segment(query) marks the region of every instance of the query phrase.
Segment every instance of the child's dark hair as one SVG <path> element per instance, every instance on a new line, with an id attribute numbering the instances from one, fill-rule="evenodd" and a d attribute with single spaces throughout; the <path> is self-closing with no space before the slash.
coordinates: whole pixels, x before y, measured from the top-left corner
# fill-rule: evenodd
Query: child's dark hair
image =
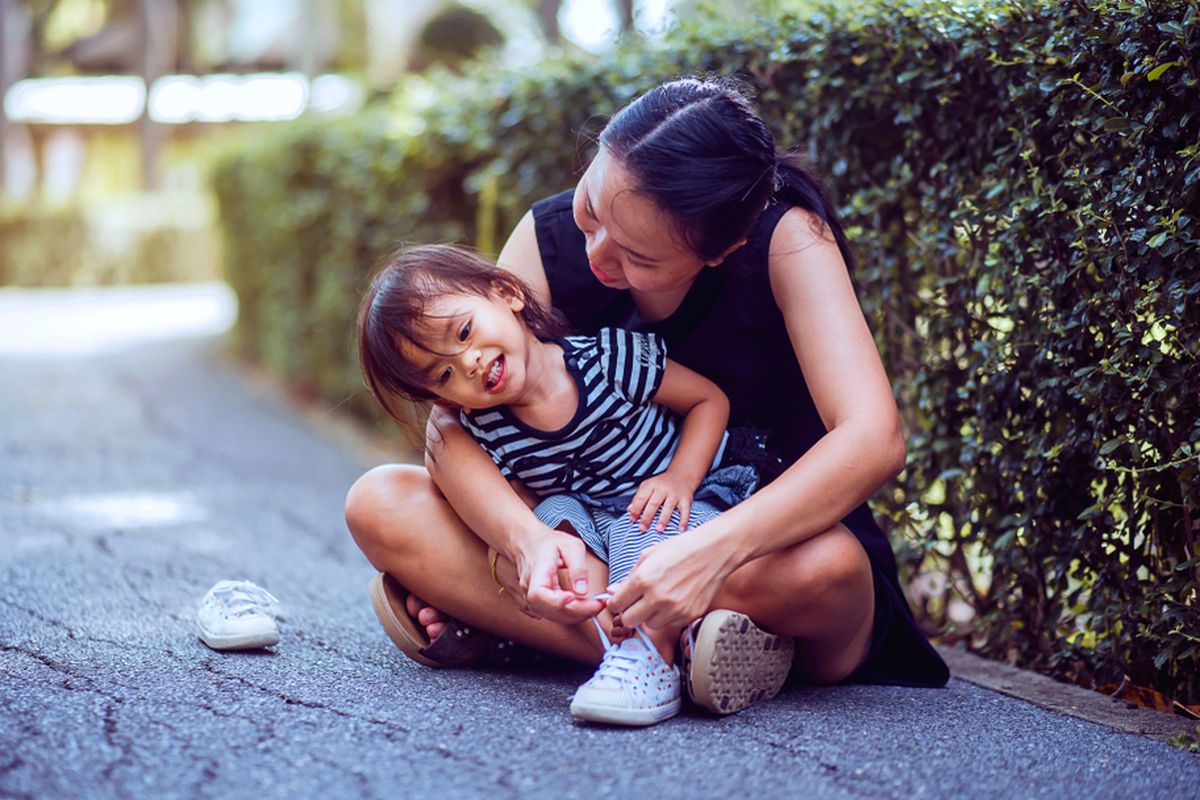
<path id="1" fill-rule="evenodd" d="M 777 153 L 773 136 L 740 85 L 731 79 L 684 78 L 668 81 L 642 95 L 615 114 L 600 135 L 600 143 L 618 158 L 634 179 L 637 189 L 675 217 L 677 232 L 696 255 L 705 260 L 716 258 L 748 234 L 758 217 L 771 201 L 788 203 L 812 211 L 830 231 L 848 266 L 853 264 L 841 226 L 820 182 L 808 171 L 798 153 Z"/>
<path id="2" fill-rule="evenodd" d="M 402 356 L 398 344 L 403 341 L 426 350 L 421 339 L 429 333 L 422 322 L 431 303 L 446 294 L 465 294 L 486 297 L 500 293 L 507 293 L 522 300 L 525 306 L 518 314 L 537 338 L 548 339 L 567 333 L 567 326 L 559 314 L 538 300 L 522 279 L 462 247 L 445 244 L 432 244 L 400 249 L 386 258 L 360 305 L 357 324 L 360 366 L 367 386 L 389 415 L 404 425 L 410 421 L 393 407 L 389 399 L 397 396 L 419 403 L 436 399 L 437 395 L 428 388 L 426 375 Z"/>

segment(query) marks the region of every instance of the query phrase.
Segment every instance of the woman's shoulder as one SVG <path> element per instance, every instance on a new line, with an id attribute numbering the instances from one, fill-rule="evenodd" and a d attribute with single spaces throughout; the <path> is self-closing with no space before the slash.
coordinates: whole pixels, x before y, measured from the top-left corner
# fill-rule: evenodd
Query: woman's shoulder
<path id="1" fill-rule="evenodd" d="M 816 269 L 831 269 L 841 272 L 847 272 L 847 267 L 830 226 L 814 212 L 797 206 L 788 207 L 771 233 L 768 252 L 769 273 L 773 284 L 784 279 L 799 280 Z"/>
<path id="2" fill-rule="evenodd" d="M 830 228 L 819 215 L 810 210 L 797 206 L 785 206 L 770 234 L 769 252 L 772 257 L 788 255 L 813 247 L 831 246 L 837 250 L 837 243 Z"/>
<path id="3" fill-rule="evenodd" d="M 541 302 L 551 303 L 551 292 L 535 231 L 535 223 L 533 211 L 525 214 L 509 237 L 497 258 L 497 265 L 515 274 L 526 282 Z"/>
<path id="4" fill-rule="evenodd" d="M 573 190 L 567 190 L 535 202 L 527 216 L 530 220 L 531 231 L 540 255 L 540 260 L 545 271 L 552 272 L 563 262 L 579 257 L 585 251 L 583 234 L 575 224 L 573 212 Z"/>

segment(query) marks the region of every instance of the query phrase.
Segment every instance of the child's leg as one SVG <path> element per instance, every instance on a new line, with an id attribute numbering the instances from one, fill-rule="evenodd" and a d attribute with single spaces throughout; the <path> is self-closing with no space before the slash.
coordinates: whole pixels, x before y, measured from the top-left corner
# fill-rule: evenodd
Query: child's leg
<path id="1" fill-rule="evenodd" d="M 549 527 L 579 536 L 594 555 L 607 562 L 608 556 L 607 541 L 602 532 L 592 511 L 575 496 L 564 494 L 545 498 L 533 510 L 536 517 Z M 628 634 L 615 627 L 613 615 L 605 608 L 598 616 L 598 620 L 613 641 L 619 641 Z M 602 520 L 606 515 L 602 512 L 598 512 Z"/>
<path id="2" fill-rule="evenodd" d="M 607 562 L 607 550 L 605 541 L 598 529 L 590 512 L 582 502 L 570 495 L 556 495 L 543 499 L 533 510 L 538 519 L 549 527 L 558 530 L 568 530 L 563 524 L 569 525 L 570 531 L 582 538 L 592 552 Z"/>
<path id="3" fill-rule="evenodd" d="M 659 532 L 655 527 L 656 519 L 648 531 L 640 531 L 638 521 L 630 519 L 627 514 L 614 514 L 606 526 L 607 552 L 610 571 L 610 585 L 617 584 L 631 573 L 642 552 L 654 545 L 680 534 L 678 526 L 680 514 L 675 510 L 664 531 Z M 650 638 L 668 664 L 673 663 L 675 646 L 682 628 L 672 627 L 663 628 L 643 628 L 643 632 Z M 697 500 L 692 503 L 688 527 L 693 528 L 718 516 L 720 512 L 716 507 L 704 501 Z M 614 626 L 614 637 L 618 639 L 632 635 L 632 631 L 621 626 L 618 618 Z"/>

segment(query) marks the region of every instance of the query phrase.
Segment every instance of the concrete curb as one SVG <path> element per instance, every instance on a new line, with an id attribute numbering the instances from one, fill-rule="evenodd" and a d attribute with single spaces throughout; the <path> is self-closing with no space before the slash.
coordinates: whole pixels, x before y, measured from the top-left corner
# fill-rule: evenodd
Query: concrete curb
<path id="1" fill-rule="evenodd" d="M 1179 733 L 1194 734 L 1200 721 L 1136 706 L 1078 686 L 1061 683 L 1042 675 L 983 658 L 959 649 L 938 645 L 937 649 L 949 667 L 953 677 L 1030 703 L 1045 709 L 1105 726 L 1120 731 L 1162 741 Z"/>

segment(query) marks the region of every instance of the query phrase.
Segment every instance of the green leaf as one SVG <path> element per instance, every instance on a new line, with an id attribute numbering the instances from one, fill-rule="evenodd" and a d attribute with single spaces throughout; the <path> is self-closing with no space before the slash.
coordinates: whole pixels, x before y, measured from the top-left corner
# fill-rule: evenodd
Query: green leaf
<path id="1" fill-rule="evenodd" d="M 1151 248 L 1159 248 L 1167 239 L 1169 234 L 1165 231 L 1162 231 L 1148 240 L 1147 245 Z"/>
<path id="2" fill-rule="evenodd" d="M 1169 69 L 1176 66 L 1182 66 L 1181 62 L 1173 61 L 1158 65 L 1147 76 L 1147 80 L 1150 82 L 1156 82 Z"/>

